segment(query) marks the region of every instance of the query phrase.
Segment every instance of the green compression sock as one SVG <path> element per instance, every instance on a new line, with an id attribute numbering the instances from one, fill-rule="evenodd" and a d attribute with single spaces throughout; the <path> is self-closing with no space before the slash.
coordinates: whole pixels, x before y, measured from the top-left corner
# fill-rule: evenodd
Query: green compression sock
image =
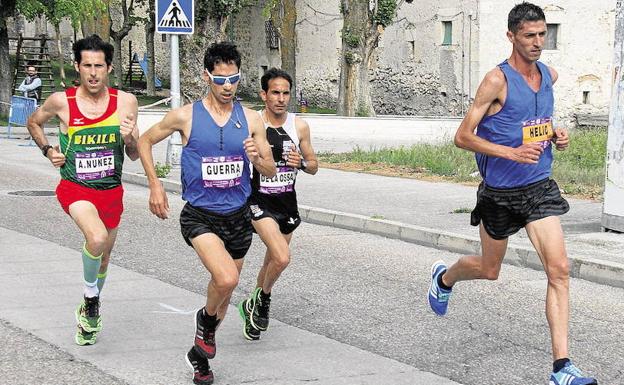
<path id="1" fill-rule="evenodd" d="M 101 265 L 102 253 L 98 256 L 93 256 L 87 249 L 85 244 L 82 251 L 83 269 L 83 275 L 86 286 L 96 286 L 98 279 L 98 273 Z"/>
<path id="2" fill-rule="evenodd" d="M 107 276 L 107 271 L 105 271 L 105 272 L 97 274 L 97 286 L 100 293 L 101 293 L 103 287 Z"/>

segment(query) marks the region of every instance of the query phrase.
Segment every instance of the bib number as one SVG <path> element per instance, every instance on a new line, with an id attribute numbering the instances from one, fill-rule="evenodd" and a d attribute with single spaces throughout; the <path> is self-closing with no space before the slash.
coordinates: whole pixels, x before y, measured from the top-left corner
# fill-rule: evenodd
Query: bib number
<path id="1" fill-rule="evenodd" d="M 271 178 L 266 177 L 260 173 L 260 181 L 259 192 L 266 194 L 279 194 L 287 192 L 292 192 L 294 189 L 294 185 L 296 177 L 296 171 L 290 167 L 277 167 L 277 174 Z"/>
<path id="2" fill-rule="evenodd" d="M 240 185 L 243 172 L 244 161 L 242 155 L 238 155 L 234 156 L 208 157 L 202 157 L 202 177 L 205 188 L 229 188 Z"/>
<path id="3" fill-rule="evenodd" d="M 115 167 L 114 150 L 101 150 L 103 151 L 87 152 L 78 152 L 75 156 L 75 166 L 77 179 L 82 180 L 93 180 L 102 179 L 106 177 L 115 175 Z"/>
<path id="4" fill-rule="evenodd" d="M 543 147 L 546 148 L 550 142 L 554 135 L 552 120 L 549 116 L 548 118 L 543 118 L 526 121 L 523 124 L 523 144 L 539 142 L 542 142 Z"/>

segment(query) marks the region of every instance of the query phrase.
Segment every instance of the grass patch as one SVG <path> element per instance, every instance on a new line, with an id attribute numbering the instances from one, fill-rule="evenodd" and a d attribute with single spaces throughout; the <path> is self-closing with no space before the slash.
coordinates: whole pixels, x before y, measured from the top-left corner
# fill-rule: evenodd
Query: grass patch
<path id="1" fill-rule="evenodd" d="M 571 140 L 570 147 L 564 151 L 554 151 L 555 160 L 553 170 L 553 176 L 563 190 L 568 194 L 584 196 L 594 199 L 601 198 L 604 189 L 607 134 L 607 129 L 603 127 L 595 127 L 589 129 L 577 130 L 571 133 Z"/>
<path id="2" fill-rule="evenodd" d="M 419 144 L 408 147 L 375 149 L 367 150 L 356 148 L 351 152 L 342 154 L 320 153 L 319 158 L 327 167 L 377 173 L 381 171 L 385 175 L 403 176 L 457 182 L 470 182 L 475 183 L 480 181 L 473 153 L 457 148 L 452 143 L 434 144 Z M 593 199 L 601 199 L 604 186 L 607 131 L 603 126 L 589 129 L 577 129 L 570 133 L 571 140 L 569 149 L 562 151 L 554 151 L 553 177 L 566 194 Z"/>
<path id="3" fill-rule="evenodd" d="M 135 94 L 136 97 L 138 102 L 138 106 L 146 106 L 157 102 L 163 99 L 165 99 L 165 97 L 159 96 L 151 96 L 139 94 Z M 171 107 L 165 104 L 161 104 L 154 107 L 155 108 L 168 108 Z"/>
<path id="4" fill-rule="evenodd" d="M 451 213 L 458 214 L 467 213 L 471 213 L 473 209 L 469 208 L 461 207 L 463 208 L 458 208 L 453 210 Z"/>
<path id="5" fill-rule="evenodd" d="M 470 153 L 455 147 L 451 142 L 437 145 L 429 144 L 417 144 L 410 147 L 388 148 L 365 150 L 358 147 L 349 153 L 339 154 L 320 154 L 321 160 L 330 163 L 338 163 L 349 162 L 399 166 L 406 167 L 417 173 L 447 177 L 457 181 L 467 181 L 475 179 L 470 175 L 476 171 L 476 166 L 474 162 L 474 156 Z"/>

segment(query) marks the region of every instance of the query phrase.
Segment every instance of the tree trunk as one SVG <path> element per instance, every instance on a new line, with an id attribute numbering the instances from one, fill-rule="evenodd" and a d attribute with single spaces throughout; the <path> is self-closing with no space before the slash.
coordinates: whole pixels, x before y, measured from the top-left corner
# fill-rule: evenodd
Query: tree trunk
<path id="1" fill-rule="evenodd" d="M 229 40 L 227 36 L 227 31 L 228 24 L 230 17 L 229 15 L 225 15 L 227 16 L 222 16 L 219 21 L 219 28 L 216 41 L 219 42 Z"/>
<path id="2" fill-rule="evenodd" d="M 226 40 L 227 37 L 226 32 L 229 16 L 221 17 L 217 21 L 206 14 L 204 17 L 198 16 L 195 23 L 196 30 L 195 34 L 186 38 L 181 38 L 180 57 L 180 72 L 181 90 L 187 101 L 199 99 L 206 95 L 208 89 L 206 84 L 201 75 L 204 68 L 203 63 L 204 55 L 208 46 L 215 42 Z"/>
<path id="3" fill-rule="evenodd" d="M 134 10 L 133 8 L 134 0 L 130 0 L 129 6 L 126 0 L 121 0 L 121 9 L 123 16 L 122 26 L 119 31 L 115 31 L 111 23 L 109 31 L 112 41 L 113 39 L 114 53 L 113 66 L 115 81 L 115 88 L 121 88 L 123 81 L 123 77 L 122 54 L 121 49 L 122 45 L 122 41 L 128 34 L 136 22 L 134 19 Z M 109 12 L 110 14 L 110 7 Z"/>
<path id="4" fill-rule="evenodd" d="M 149 19 L 145 26 L 147 56 L 147 58 L 146 91 L 148 96 L 154 96 L 156 92 L 155 89 L 155 52 L 154 46 L 155 24 L 155 15 L 154 2 L 149 0 Z"/>
<path id="5" fill-rule="evenodd" d="M 81 23 L 81 28 L 83 37 L 86 37 L 95 34 L 99 35 L 103 41 L 108 41 L 110 37 L 111 20 L 109 12 L 110 2 L 112 0 L 101 0 L 105 7 L 105 9 L 95 17 L 89 17 L 84 19 Z"/>
<path id="6" fill-rule="evenodd" d="M 374 51 L 378 44 L 378 40 L 382 30 L 373 21 L 373 11 L 369 7 L 369 1 L 353 0 L 341 0 L 344 19 L 342 34 L 342 45 L 341 68 L 337 114 L 347 116 L 375 116 L 370 93 L 370 86 L 369 72 Z"/>
<path id="7" fill-rule="evenodd" d="M 280 44 L 281 68 L 285 71 L 290 74 L 293 80 L 292 95 L 288 107 L 289 111 L 296 111 L 297 106 L 296 67 L 296 52 L 297 46 L 296 23 L 297 18 L 296 5 L 296 0 L 281 0 L 281 9 L 275 7 L 272 13 L 272 19 L 275 26 L 279 32 Z"/>
<path id="8" fill-rule="evenodd" d="M 6 116 L 9 112 L 9 104 L 12 93 L 13 77 L 13 72 L 9 57 L 9 41 L 7 21 L 4 9 L 1 13 L 0 26 L 0 114 Z M 13 3 L 13 9 L 14 7 L 14 1 Z"/>
<path id="9" fill-rule="evenodd" d="M 121 49 L 122 45 L 121 45 L 123 37 L 121 38 L 113 38 L 114 55 L 113 56 L 113 75 L 114 73 L 113 86 L 115 88 L 121 88 L 123 80 L 122 54 Z"/>
<path id="10" fill-rule="evenodd" d="M 59 24 L 54 25 L 55 33 L 55 40 L 57 47 L 58 56 L 57 59 L 59 66 L 59 73 L 61 81 L 61 85 L 64 89 L 66 86 L 66 77 L 64 69 L 64 57 L 62 49 L 61 33 Z"/>

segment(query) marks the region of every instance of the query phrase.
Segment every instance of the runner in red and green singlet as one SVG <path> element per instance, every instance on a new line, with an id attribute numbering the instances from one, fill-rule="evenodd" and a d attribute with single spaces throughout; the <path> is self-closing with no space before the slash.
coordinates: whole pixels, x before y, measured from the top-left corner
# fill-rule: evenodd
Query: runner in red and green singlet
<path id="1" fill-rule="evenodd" d="M 136 117 L 138 112 L 137 101 L 133 95 L 107 87 L 108 75 L 112 69 L 113 47 L 95 35 L 75 42 L 73 47 L 76 71 L 80 74 L 80 86 L 52 94 L 38 110 L 29 118 L 28 129 L 44 155 L 55 167 L 60 168 L 61 180 L 56 190 L 57 197 L 63 209 L 69 214 L 85 237 L 82 253 L 84 286 L 83 298 L 75 313 L 78 329 L 74 339 L 78 345 L 89 345 L 95 343 L 96 335 L 102 326 L 99 308 L 99 299 L 107 274 L 107 269 L 123 210 L 123 191 L 121 180 L 124 152 L 132 160 L 138 159 Z M 60 146 L 51 146 L 43 131 L 43 124 L 55 115 L 60 120 L 59 135 Z"/>

